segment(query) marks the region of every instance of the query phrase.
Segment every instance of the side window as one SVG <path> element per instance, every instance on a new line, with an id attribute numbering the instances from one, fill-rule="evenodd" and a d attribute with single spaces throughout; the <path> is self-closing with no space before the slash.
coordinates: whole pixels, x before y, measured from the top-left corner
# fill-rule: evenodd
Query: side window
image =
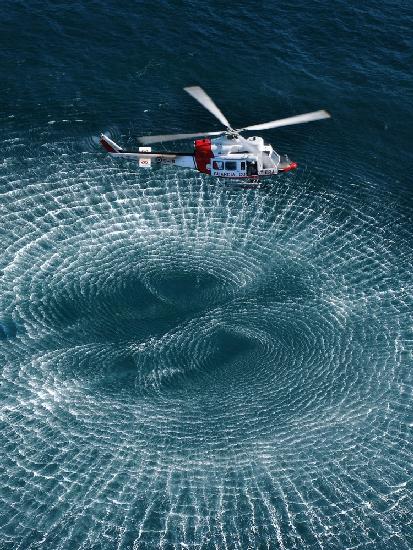
<path id="1" fill-rule="evenodd" d="M 223 170 L 224 166 L 223 167 L 224 163 L 221 161 L 213 161 L 213 169 L 216 170 Z"/>
<path id="2" fill-rule="evenodd" d="M 225 164 L 225 169 L 230 171 L 234 171 L 237 170 L 237 162 L 235 161 L 226 161 Z"/>
<path id="3" fill-rule="evenodd" d="M 245 171 L 245 163 L 243 160 L 241 163 L 241 171 Z"/>

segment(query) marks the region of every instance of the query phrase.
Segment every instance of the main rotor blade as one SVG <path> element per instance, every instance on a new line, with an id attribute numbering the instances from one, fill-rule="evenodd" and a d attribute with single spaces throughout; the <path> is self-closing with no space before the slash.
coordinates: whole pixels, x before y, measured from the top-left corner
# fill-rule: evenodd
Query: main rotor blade
<path id="1" fill-rule="evenodd" d="M 172 141 L 179 140 L 188 139 L 196 137 L 210 136 L 219 135 L 223 134 L 226 131 L 216 131 L 212 132 L 192 133 L 179 134 L 167 135 L 159 135 L 143 136 L 138 138 L 139 142 L 145 145 L 160 142 Z"/>
<path id="2" fill-rule="evenodd" d="M 232 128 L 229 122 L 214 102 L 206 93 L 201 87 L 197 86 L 187 87 L 183 89 L 195 99 L 205 108 L 212 114 L 227 128 Z"/>
<path id="3" fill-rule="evenodd" d="M 328 118 L 332 117 L 327 111 L 323 110 L 318 111 L 312 112 L 287 118 L 275 120 L 270 122 L 249 126 L 243 128 L 236 131 L 251 130 L 262 130 L 297 124 Z"/>

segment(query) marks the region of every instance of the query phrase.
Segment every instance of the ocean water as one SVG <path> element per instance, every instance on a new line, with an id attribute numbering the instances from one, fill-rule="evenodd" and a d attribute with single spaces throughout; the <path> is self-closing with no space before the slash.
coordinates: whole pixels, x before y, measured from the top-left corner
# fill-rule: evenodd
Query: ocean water
<path id="1" fill-rule="evenodd" d="M 326 549 L 412 549 L 412 419 L 413 308 L 412 77 L 411 64 L 413 13 L 411 1 L 220 2 L 194 1 L 112 2 L 49 2 L 36 0 L 3 2 L 1 29 L 0 290 L 1 432 L 0 447 L 0 549 Z M 99 132 L 105 132 L 122 145 L 136 148 L 139 134 L 219 130 L 219 123 L 181 89 L 201 84 L 236 127 L 324 108 L 332 112 L 333 119 L 261 133 L 275 148 L 300 164 L 296 172 L 274 177 L 263 190 L 232 188 L 212 178 L 187 170 L 139 171 L 134 163 L 111 160 L 98 146 Z"/>

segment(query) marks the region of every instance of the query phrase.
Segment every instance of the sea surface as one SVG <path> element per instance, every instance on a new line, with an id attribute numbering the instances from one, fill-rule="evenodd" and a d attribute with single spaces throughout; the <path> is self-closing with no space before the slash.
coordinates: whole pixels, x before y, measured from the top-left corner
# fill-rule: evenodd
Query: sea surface
<path id="1" fill-rule="evenodd" d="M 413 261 L 412 47 L 413 9 L 411 1 L 177 1 L 70 1 L 3 1 L 0 28 L 0 369 L 0 550 L 281 549 L 411 549 L 413 545 L 412 473 Z M 297 171 L 272 178 L 262 190 L 237 188 L 196 172 L 171 168 L 139 172 L 135 163 L 110 159 L 97 143 L 101 131 L 127 148 L 137 147 L 138 135 L 217 130 L 221 124 L 181 89 L 192 84 L 204 87 L 236 128 L 323 108 L 331 111 L 333 119 L 262 132 L 267 142 L 299 164 Z M 190 141 L 171 146 L 190 151 Z"/>

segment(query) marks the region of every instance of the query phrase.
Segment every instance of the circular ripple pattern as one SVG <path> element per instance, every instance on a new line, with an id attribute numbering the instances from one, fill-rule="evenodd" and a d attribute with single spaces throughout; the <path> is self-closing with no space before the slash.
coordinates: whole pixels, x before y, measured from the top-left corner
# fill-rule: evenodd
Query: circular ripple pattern
<path id="1" fill-rule="evenodd" d="M 407 375 L 412 362 L 412 210 L 402 207 L 378 182 L 339 177 L 324 186 L 306 171 L 275 180 L 273 187 L 259 191 L 232 189 L 198 175 L 167 170 L 142 175 L 126 165 L 105 164 L 87 154 L 57 165 L 52 152 L 45 161 L 53 166 L 45 178 L 43 166 L 15 166 L 16 181 L 8 181 L 12 152 L 2 180 L 1 220 L 5 231 L 1 256 L 2 286 L 0 329 L 3 369 L 1 518 L 4 548 L 366 548 L 408 548 L 411 517 L 409 424 L 408 406 L 412 388 Z"/>

